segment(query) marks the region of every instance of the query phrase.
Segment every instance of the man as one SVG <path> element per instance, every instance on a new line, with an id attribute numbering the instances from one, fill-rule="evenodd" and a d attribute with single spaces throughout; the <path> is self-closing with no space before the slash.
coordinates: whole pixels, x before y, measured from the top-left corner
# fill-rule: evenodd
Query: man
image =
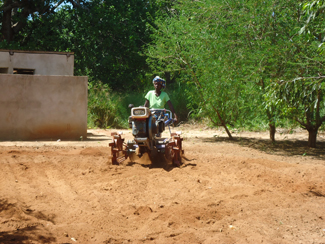
<path id="1" fill-rule="evenodd" d="M 177 122 L 177 116 L 173 106 L 167 93 L 161 90 L 166 87 L 166 81 L 161 78 L 157 75 L 153 80 L 153 84 L 156 90 L 152 90 L 147 93 L 145 97 L 146 99 L 144 106 L 146 107 L 158 109 L 163 109 L 165 108 L 165 104 L 167 103 L 171 111 L 174 115 L 175 119 L 175 122 Z"/>

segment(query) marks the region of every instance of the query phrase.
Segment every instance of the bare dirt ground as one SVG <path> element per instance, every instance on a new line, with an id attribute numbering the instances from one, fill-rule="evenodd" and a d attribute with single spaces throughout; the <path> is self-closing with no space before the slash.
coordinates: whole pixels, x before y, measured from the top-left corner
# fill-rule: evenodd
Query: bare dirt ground
<path id="1" fill-rule="evenodd" d="M 134 162 L 127 160 L 117 167 L 108 162 L 110 151 L 107 145 L 110 141 L 110 130 L 89 130 L 89 138 L 84 141 L 58 141 L 20 142 L 0 142 L 0 243 L 209 243 L 325 243 L 325 134 L 318 135 L 318 149 L 308 149 L 306 132 L 289 133 L 283 130 L 277 133 L 277 141 L 274 145 L 269 141 L 267 133 L 234 133 L 235 140 L 230 141 L 223 131 L 190 125 L 184 125 L 176 130 L 183 130 L 185 156 L 182 167 L 176 168 L 162 158 L 158 158 L 152 165 L 146 156 Z M 130 131 L 124 130 L 126 138 L 131 138 Z"/>

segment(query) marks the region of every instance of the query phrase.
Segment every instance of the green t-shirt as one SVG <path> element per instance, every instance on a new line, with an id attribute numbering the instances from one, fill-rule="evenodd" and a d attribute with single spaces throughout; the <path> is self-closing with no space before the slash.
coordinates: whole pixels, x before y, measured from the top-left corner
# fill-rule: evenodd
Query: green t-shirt
<path id="1" fill-rule="evenodd" d="M 150 108 L 163 109 L 165 108 L 165 105 L 170 99 L 167 93 L 163 91 L 162 90 L 160 96 L 157 97 L 154 90 L 150 91 L 149 91 L 145 97 L 148 101 L 149 99 L 150 107 Z"/>

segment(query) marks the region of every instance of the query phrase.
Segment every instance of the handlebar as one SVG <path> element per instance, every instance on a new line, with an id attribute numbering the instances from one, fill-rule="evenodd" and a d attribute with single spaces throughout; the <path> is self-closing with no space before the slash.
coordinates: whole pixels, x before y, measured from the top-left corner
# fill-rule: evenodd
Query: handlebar
<path id="1" fill-rule="evenodd" d="M 154 114 L 163 112 L 165 116 L 166 113 L 167 111 L 169 118 L 172 118 L 173 115 L 171 111 L 166 109 L 150 109 L 151 113 Z"/>

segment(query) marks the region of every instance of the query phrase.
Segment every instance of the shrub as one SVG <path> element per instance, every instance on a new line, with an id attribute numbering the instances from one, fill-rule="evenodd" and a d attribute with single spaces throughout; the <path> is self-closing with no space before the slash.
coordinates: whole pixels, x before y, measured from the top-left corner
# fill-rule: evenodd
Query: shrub
<path id="1" fill-rule="evenodd" d="M 125 110 L 121 104 L 121 98 L 118 94 L 114 94 L 111 90 L 108 85 L 100 82 L 95 83 L 89 83 L 88 88 L 88 126 L 91 127 L 108 128 L 112 127 L 117 128 L 127 128 L 127 120 L 125 120 L 123 114 L 126 113 L 126 107 Z"/>

